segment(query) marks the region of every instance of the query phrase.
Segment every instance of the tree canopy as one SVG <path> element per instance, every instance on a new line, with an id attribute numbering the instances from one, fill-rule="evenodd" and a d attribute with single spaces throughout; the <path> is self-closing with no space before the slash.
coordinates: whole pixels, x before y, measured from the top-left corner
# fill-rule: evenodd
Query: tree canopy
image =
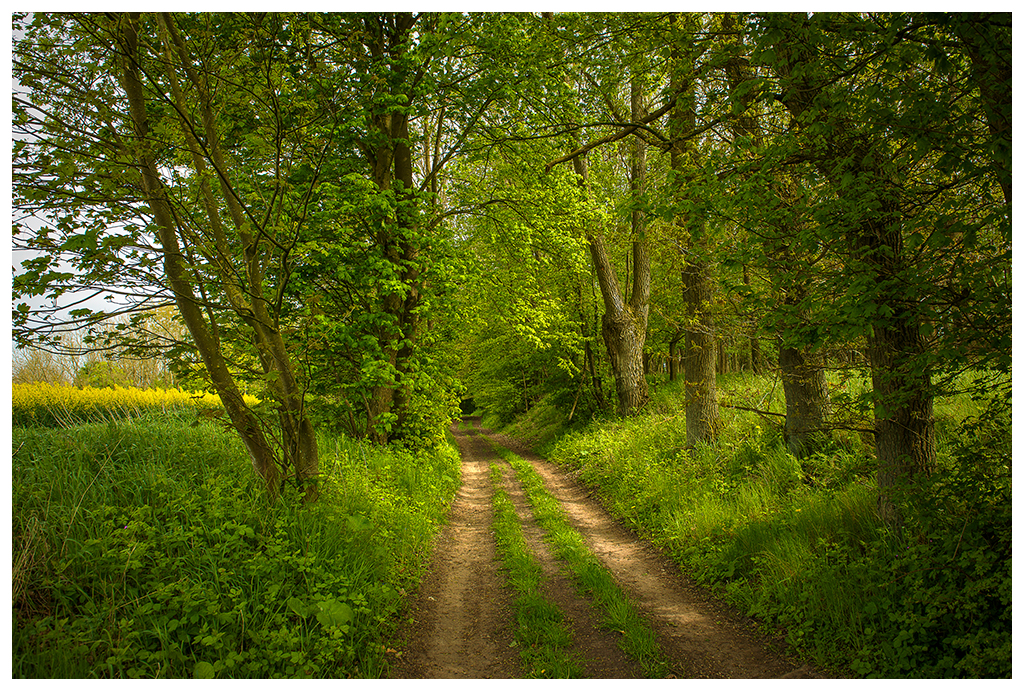
<path id="1" fill-rule="evenodd" d="M 968 384 L 981 392 L 1002 385 L 1011 366 L 1011 22 L 1009 14 L 831 13 L 479 13 L 252 13 L 14 14 L 13 245 L 28 257 L 15 267 L 13 321 L 17 343 L 60 349 L 67 328 L 93 328 L 89 342 L 140 353 L 155 348 L 216 390 L 270 490 L 294 479 L 315 499 L 318 424 L 384 442 L 436 443 L 466 396 L 507 421 L 549 396 L 572 415 L 633 414 L 647 403 L 647 378 L 660 371 L 685 377 L 687 444 L 713 440 L 719 424 L 715 375 L 729 364 L 778 370 L 786 387 L 789 448 L 801 455 L 857 410 L 871 418 L 882 488 L 929 469 L 934 459 L 933 400 Z M 102 329 L 110 315 L 144 315 L 171 305 L 182 328 L 173 345 L 143 328 Z M 858 402 L 833 397 L 823 383 L 827 369 L 854 366 L 870 372 L 874 395 Z M 115 295 L 111 309 L 53 312 L 29 308 L 28 297 L 74 297 L 86 290 Z M 255 387 L 273 404 L 274 420 L 245 407 L 240 390 Z"/>

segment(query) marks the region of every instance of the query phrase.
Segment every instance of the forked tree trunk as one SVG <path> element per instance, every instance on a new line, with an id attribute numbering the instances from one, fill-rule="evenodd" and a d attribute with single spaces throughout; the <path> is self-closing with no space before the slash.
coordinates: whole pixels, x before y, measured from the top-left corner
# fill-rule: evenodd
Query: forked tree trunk
<path id="1" fill-rule="evenodd" d="M 207 371 L 233 426 L 240 436 L 250 455 L 255 471 L 262 479 L 269 495 L 273 498 L 280 492 L 281 474 L 274 451 L 263 432 L 259 420 L 246 406 L 235 382 L 228 369 L 218 340 L 207 325 L 195 296 L 194 286 L 187 273 L 177 235 L 177 227 L 167 194 L 149 149 L 148 134 L 150 129 L 140 71 L 137 28 L 139 14 L 132 14 L 120 19 L 120 37 L 124 54 L 120 76 L 127 98 L 135 135 L 135 159 L 140 171 L 140 186 L 155 221 L 163 258 L 164 271 L 183 320 L 193 338 Z"/>
<path id="2" fill-rule="evenodd" d="M 315 432 L 304 407 L 304 394 L 295 377 L 295 366 L 264 293 L 265 263 L 261 260 L 260 235 L 253 232 L 231 180 L 221 145 L 210 88 L 202 74 L 195 67 L 192 56 L 169 13 L 158 15 L 160 36 L 164 44 L 165 69 L 188 150 L 192 155 L 209 224 L 209 234 L 217 250 L 215 265 L 230 305 L 249 328 L 270 389 L 278 405 L 284 466 L 293 470 L 293 478 L 302 489 L 304 501 L 313 501 L 318 497 L 319 463 Z M 211 186 L 208 162 L 214 168 L 224 204 L 241 245 L 246 269 L 237 273 L 230 263 L 231 247 L 221 220 L 221 211 Z M 200 145 L 176 71 L 179 66 L 195 90 L 200 122 L 198 129 L 205 133 L 205 143 Z"/>
<path id="3" fill-rule="evenodd" d="M 607 348 L 616 386 L 618 415 L 629 415 L 641 409 L 650 400 L 647 383 L 643 370 L 643 358 L 650 290 L 650 260 L 645 238 L 639 237 L 633 242 L 634 274 L 634 290 L 629 304 L 624 301 L 615 271 L 608 256 L 601 232 L 591 231 L 586 234 L 605 308 L 602 320 L 602 333 Z M 581 155 L 572 160 L 581 185 L 587 186 L 586 162 Z"/>

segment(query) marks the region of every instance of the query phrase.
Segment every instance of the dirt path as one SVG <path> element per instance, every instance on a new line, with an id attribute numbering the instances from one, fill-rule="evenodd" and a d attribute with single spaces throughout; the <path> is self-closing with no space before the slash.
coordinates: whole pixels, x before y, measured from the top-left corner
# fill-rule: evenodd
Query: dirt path
<path id="1" fill-rule="evenodd" d="M 496 555 L 491 524 L 493 515 L 490 464 L 497 456 L 482 434 L 487 434 L 531 463 L 543 477 L 548 491 L 560 501 L 575 528 L 645 615 L 658 635 L 659 645 L 672 662 L 672 676 L 684 678 L 772 678 L 817 676 L 785 659 L 778 645 L 757 636 L 752 622 L 708 596 L 673 565 L 628 530 L 616 524 L 589 492 L 557 467 L 507 439 L 480 429 L 464 430 L 452 427 L 463 458 L 463 483 L 452 509 L 450 520 L 437 543 L 428 575 L 412 604 L 412 622 L 400 635 L 408 642 L 391 674 L 396 678 L 520 678 L 523 672 L 513 640 L 514 617 Z M 546 577 L 545 595 L 563 609 L 588 675 L 595 678 L 623 678 L 639 676 L 639 668 L 618 647 L 617 634 L 599 628 L 591 605 L 578 596 L 549 549 L 510 468 L 503 486 L 515 505 L 527 539 L 541 563 Z"/>

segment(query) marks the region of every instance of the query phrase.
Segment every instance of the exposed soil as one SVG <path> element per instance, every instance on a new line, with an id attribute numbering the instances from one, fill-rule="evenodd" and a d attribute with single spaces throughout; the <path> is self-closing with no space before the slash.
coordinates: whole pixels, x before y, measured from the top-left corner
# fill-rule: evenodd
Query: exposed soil
<path id="1" fill-rule="evenodd" d="M 483 435 L 488 435 L 532 463 L 544 479 L 548 491 L 560 501 L 572 523 L 655 629 L 660 646 L 671 661 L 672 678 L 814 678 L 820 675 L 785 658 L 780 641 L 759 636 L 754 622 L 709 595 L 652 547 L 613 520 L 586 488 L 565 472 L 509 439 L 479 428 L 479 419 L 470 419 L 477 428 L 470 431 L 452 427 L 462 455 L 463 484 L 455 500 L 448 523 L 436 543 L 428 575 L 411 603 L 410 620 L 398 636 L 407 644 L 396 654 L 392 678 L 521 678 L 523 671 L 514 642 L 511 596 L 503 581 L 491 526 L 493 516 L 490 462 L 498 458 Z M 576 593 L 545 541 L 511 469 L 506 469 L 503 487 L 515 504 L 527 540 L 542 565 L 545 575 L 544 596 L 560 606 L 574 635 L 574 642 L 590 678 L 630 678 L 640 676 L 639 666 L 620 651 L 617 633 L 599 628 L 596 610 Z"/>

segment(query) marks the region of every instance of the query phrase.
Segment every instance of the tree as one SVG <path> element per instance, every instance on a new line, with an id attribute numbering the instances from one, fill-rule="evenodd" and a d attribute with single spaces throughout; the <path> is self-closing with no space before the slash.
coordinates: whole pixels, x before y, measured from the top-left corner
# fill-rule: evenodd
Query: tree
<path id="1" fill-rule="evenodd" d="M 584 231 L 603 301 L 602 333 L 615 381 L 618 415 L 634 414 L 647 403 L 649 396 L 644 365 L 644 349 L 646 340 L 651 296 L 651 264 L 650 247 L 642 207 L 647 165 L 646 158 L 646 142 L 635 136 L 630 147 L 628 174 L 630 205 L 630 248 L 632 264 L 632 288 L 624 293 L 610 257 L 607 240 L 595 217 Z M 581 147 L 577 138 L 572 138 L 574 148 L 572 152 L 547 164 L 547 171 L 559 163 L 571 161 L 584 197 L 591 198 L 589 173 L 586 156 L 587 152 L 602 144 L 610 143 L 636 132 L 639 124 L 652 122 L 665 112 L 666 108 L 653 115 L 646 112 L 644 75 L 649 67 L 633 54 L 628 85 L 629 118 L 616 111 L 609 96 L 604 97 L 612 116 L 619 124 L 615 133 Z M 575 78 L 579 82 L 594 79 L 582 73 Z"/>
<path id="2" fill-rule="evenodd" d="M 841 298 L 834 305 L 832 326 L 838 332 L 865 334 L 872 374 L 881 515 L 896 525 L 901 521 L 895 488 L 932 469 L 935 459 L 933 400 L 939 388 L 933 377 L 988 363 L 1009 364 L 998 344 L 981 354 L 975 343 L 983 332 L 953 326 L 969 303 L 971 313 L 987 315 L 986 324 L 1002 332 L 1009 324 L 996 325 L 1009 291 L 997 268 L 1007 261 L 1009 209 L 993 202 L 992 185 L 1000 185 L 1002 160 L 994 156 L 989 165 L 978 165 L 974 155 L 983 141 L 993 153 L 1000 149 L 976 127 L 984 120 L 984 96 L 966 58 L 971 49 L 961 43 L 961 54 L 946 53 L 944 46 L 955 45 L 942 22 L 930 17 L 905 15 L 769 15 L 759 19 L 757 59 L 777 75 L 776 93 L 793 120 L 792 136 L 778 139 L 787 157 L 806 160 L 825 185 L 814 210 L 816 242 L 836 250 L 844 266 L 832 287 Z M 983 237 L 995 242 L 983 249 Z"/>
<path id="3" fill-rule="evenodd" d="M 751 206 L 740 182 L 733 194 L 721 196 L 739 202 L 725 214 L 743 222 L 752 232 L 745 234 L 742 258 L 744 293 L 750 294 L 749 270 L 751 265 L 762 267 L 770 288 L 769 303 L 779 306 L 761 319 L 777 324 L 779 339 L 778 365 L 786 402 L 785 435 L 790 452 L 799 458 L 808 455 L 826 435 L 831 404 L 825 373 L 824 359 L 817 343 L 809 343 L 806 334 L 814 292 L 824 288 L 819 280 L 815 280 L 814 259 L 811 253 L 802 251 L 798 238 L 811 232 L 806 226 L 809 222 L 799 189 L 809 187 L 793 179 L 788 171 L 775 171 L 767 181 L 758 176 L 753 185 L 767 187 L 775 198 L 769 207 Z M 734 117 L 731 122 L 737 157 L 749 159 L 763 149 L 765 138 L 754 98 L 757 81 L 750 66 L 742 34 L 734 16 L 728 13 L 723 16 L 722 29 L 729 34 L 737 33 L 737 39 L 729 45 L 725 66 Z M 753 243 L 758 249 L 751 250 L 748 243 Z"/>
<path id="4" fill-rule="evenodd" d="M 706 200 L 703 196 L 701 181 L 703 170 L 697 151 L 697 48 L 692 37 L 695 29 L 691 24 L 696 20 L 690 16 L 683 18 L 671 17 L 673 41 L 671 49 L 671 90 L 677 97 L 669 119 L 669 147 L 672 191 L 675 213 L 674 221 L 679 231 L 684 258 L 682 271 L 685 318 L 684 372 L 686 392 L 686 425 L 688 446 L 711 440 L 718 434 L 719 418 L 716 384 L 716 346 L 712 308 L 714 282 L 712 271 L 713 259 L 707 227 Z"/>
<path id="5" fill-rule="evenodd" d="M 294 359 L 282 335 L 289 307 L 282 298 L 291 272 L 289 256 L 308 215 L 308 203 L 328 141 L 303 132 L 303 125 L 335 110 L 300 98 L 282 98 L 300 82 L 288 69 L 279 35 L 299 22 L 284 15 L 185 16 L 135 15 L 37 15 L 20 21 L 25 36 L 16 44 L 15 76 L 28 92 L 15 100 L 16 130 L 21 133 L 15 148 L 14 177 L 15 206 L 45 224 L 36 231 L 26 224 L 18 226 L 27 248 L 46 253 L 24 263 L 14 287 L 21 294 L 60 293 L 82 283 L 127 294 L 137 301 L 132 309 L 152 309 L 173 299 L 218 395 L 272 496 L 279 491 L 284 466 L 310 499 L 316 498 L 317 449 Z M 262 422 L 245 404 L 224 353 L 225 337 L 237 328 L 251 346 L 264 374 L 267 393 L 277 404 L 281 438 L 275 443 Z M 28 310 L 19 307 L 15 333 L 25 340 L 47 337 L 28 326 Z M 98 320 L 108 315 L 79 310 L 71 317 Z M 68 261 L 74 272 L 57 271 L 59 258 Z M 302 182 L 294 177 L 297 170 L 311 171 Z"/>

